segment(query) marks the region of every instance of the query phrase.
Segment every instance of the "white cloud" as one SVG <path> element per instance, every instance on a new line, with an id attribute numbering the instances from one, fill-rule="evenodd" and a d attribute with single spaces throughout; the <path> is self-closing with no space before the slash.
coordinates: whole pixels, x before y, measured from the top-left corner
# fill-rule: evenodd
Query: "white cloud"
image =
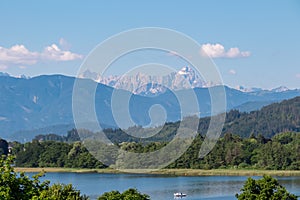
<path id="1" fill-rule="evenodd" d="M 82 55 L 76 54 L 69 51 L 64 51 L 59 48 L 56 44 L 52 44 L 52 45 L 45 48 L 43 52 L 42 54 L 41 52 L 41 58 L 46 60 L 63 61 L 69 61 L 78 59 L 82 59 L 83 57 Z"/>
<path id="2" fill-rule="evenodd" d="M 300 73 L 298 73 L 297 75 L 296 73 L 296 78 L 299 78 L 300 80 Z"/>
<path id="3" fill-rule="evenodd" d="M 36 63 L 37 61 L 37 57 L 40 55 L 36 52 L 31 52 L 23 45 L 18 45 L 18 44 L 8 48 L 0 47 L 0 64 L 6 65 L 9 64 L 20 64 L 31 65 Z"/>
<path id="4" fill-rule="evenodd" d="M 230 49 L 226 51 L 224 46 L 220 44 L 214 44 L 206 43 L 208 44 L 203 44 L 201 47 L 201 52 L 200 50 L 201 55 L 206 56 L 208 56 L 214 58 L 222 58 L 220 57 L 227 58 L 231 58 L 244 57 L 248 57 L 250 56 L 250 52 L 248 51 L 240 51 L 238 47 L 230 48 Z"/>
<path id="5" fill-rule="evenodd" d="M 232 70 L 229 70 L 229 74 L 234 75 L 236 74 L 236 71 L 234 69 L 230 69 Z"/>
<path id="6" fill-rule="evenodd" d="M 28 50 L 24 45 L 20 45 L 18 44 L 9 48 L 1 47 L 0 45 L 0 67 L 3 69 L 5 65 L 6 68 L 11 65 L 17 65 L 21 66 L 28 65 L 32 65 L 37 63 L 41 61 L 69 61 L 78 59 L 82 59 L 83 57 L 82 55 L 74 53 L 70 51 L 66 51 L 62 50 L 55 44 L 53 44 L 44 48 L 44 51 L 40 52 L 36 52 Z"/>

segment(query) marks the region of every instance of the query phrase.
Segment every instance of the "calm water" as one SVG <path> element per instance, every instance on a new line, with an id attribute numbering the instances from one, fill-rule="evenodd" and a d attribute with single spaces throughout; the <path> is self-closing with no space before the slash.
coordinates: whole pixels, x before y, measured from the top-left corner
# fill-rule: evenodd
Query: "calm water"
<path id="1" fill-rule="evenodd" d="M 189 194 L 184 200 L 202 200 L 207 199 L 211 200 L 220 199 L 228 200 L 235 199 L 234 195 L 239 191 L 247 177 L 239 176 L 212 176 L 190 177 L 178 177 L 154 175 L 128 174 L 115 174 L 77 173 L 47 173 L 43 179 L 48 179 L 53 183 L 58 182 L 67 184 L 68 183 L 72 183 L 75 187 L 91 197 L 91 199 L 94 199 L 101 194 L 108 191 L 115 190 L 123 191 L 129 188 L 136 188 L 141 192 L 149 194 L 152 200 L 173 200 L 173 192 L 181 192 Z M 300 194 L 300 177 L 277 177 L 281 184 L 282 184 L 291 192 L 299 196 Z M 33 175 L 29 173 L 30 176 Z"/>

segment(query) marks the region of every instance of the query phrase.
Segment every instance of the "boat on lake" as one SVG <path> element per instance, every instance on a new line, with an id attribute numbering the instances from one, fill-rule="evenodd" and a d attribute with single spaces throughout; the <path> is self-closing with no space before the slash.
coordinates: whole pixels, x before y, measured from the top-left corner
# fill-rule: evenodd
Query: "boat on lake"
<path id="1" fill-rule="evenodd" d="M 180 192 L 176 192 L 178 193 L 174 193 L 174 198 L 180 198 L 185 197 L 188 195 Z"/>

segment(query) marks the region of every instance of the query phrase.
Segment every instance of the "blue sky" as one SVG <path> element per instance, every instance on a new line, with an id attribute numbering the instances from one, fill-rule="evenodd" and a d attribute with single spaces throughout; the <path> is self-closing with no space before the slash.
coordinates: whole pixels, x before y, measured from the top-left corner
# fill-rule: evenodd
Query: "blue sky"
<path id="1" fill-rule="evenodd" d="M 0 6 L 0 71 L 16 76 L 23 74 L 30 76 L 34 76 L 42 74 L 58 74 L 75 75 L 86 55 L 98 44 L 107 38 L 122 31 L 134 28 L 149 27 L 160 27 L 173 29 L 188 35 L 202 45 L 206 45 L 211 50 L 224 50 L 211 53 L 214 61 L 218 67 L 225 83 L 232 87 L 239 85 L 250 87 L 275 88 L 282 85 L 292 88 L 300 88 L 300 1 L 294 0 L 279 1 L 275 0 L 257 1 L 146 1 L 32 1 L 1 1 Z M 239 52 L 228 57 L 230 48 L 238 48 Z M 118 66 L 111 72 L 118 74 Z M 179 62 L 176 67 L 181 68 Z"/>

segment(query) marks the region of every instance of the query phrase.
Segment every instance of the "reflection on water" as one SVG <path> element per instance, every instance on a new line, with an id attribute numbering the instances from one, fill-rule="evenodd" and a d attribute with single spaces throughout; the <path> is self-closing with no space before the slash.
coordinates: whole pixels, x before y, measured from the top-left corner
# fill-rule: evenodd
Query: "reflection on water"
<path id="1" fill-rule="evenodd" d="M 64 183 L 72 183 L 75 187 L 91 197 L 91 199 L 94 199 L 101 194 L 108 191 L 115 190 L 123 191 L 129 188 L 136 188 L 141 192 L 149 194 L 152 200 L 174 200 L 173 194 L 176 192 L 186 193 L 188 196 L 183 200 L 213 200 L 218 199 L 231 200 L 235 199 L 234 195 L 239 191 L 247 177 L 239 176 L 212 176 L 190 177 L 178 177 L 154 175 L 128 174 L 106 174 L 86 173 L 84 174 L 80 173 L 47 173 L 43 179 L 48 179 L 53 183 L 57 182 Z M 300 194 L 300 177 L 277 177 L 281 184 L 282 184 L 291 192 L 299 196 Z"/>

